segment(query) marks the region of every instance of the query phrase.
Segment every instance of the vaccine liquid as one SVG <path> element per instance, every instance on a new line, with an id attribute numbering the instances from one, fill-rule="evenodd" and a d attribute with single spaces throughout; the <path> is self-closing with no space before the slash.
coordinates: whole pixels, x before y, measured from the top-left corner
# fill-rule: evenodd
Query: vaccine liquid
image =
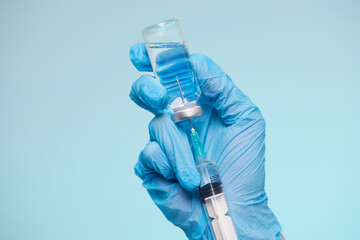
<path id="1" fill-rule="evenodd" d="M 196 101 L 200 95 L 200 89 L 195 79 L 189 53 L 185 43 L 159 43 L 157 44 L 146 44 L 147 50 L 155 76 L 166 89 L 170 99 L 169 104 L 173 109 Z"/>

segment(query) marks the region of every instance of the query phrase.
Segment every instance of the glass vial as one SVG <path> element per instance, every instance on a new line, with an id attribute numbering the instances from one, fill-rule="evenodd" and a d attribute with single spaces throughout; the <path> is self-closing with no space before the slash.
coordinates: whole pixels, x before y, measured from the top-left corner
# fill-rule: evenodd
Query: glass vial
<path id="1" fill-rule="evenodd" d="M 173 117 L 174 122 L 179 122 L 202 114 L 202 109 L 196 102 L 200 96 L 201 92 L 193 72 L 193 68 L 188 49 L 178 20 L 176 19 L 172 19 L 147 27 L 141 31 L 144 39 L 147 51 L 153 71 L 155 76 L 166 89 L 169 97 L 169 105 L 174 110 Z"/>

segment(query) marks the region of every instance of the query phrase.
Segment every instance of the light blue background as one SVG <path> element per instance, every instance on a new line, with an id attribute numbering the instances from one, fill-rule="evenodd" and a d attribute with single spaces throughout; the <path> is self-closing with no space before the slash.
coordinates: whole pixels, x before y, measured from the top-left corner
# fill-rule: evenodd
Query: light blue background
<path id="1" fill-rule="evenodd" d="M 218 62 L 240 88 L 260 107 L 267 123 L 266 182 L 269 203 L 282 225 L 284 234 L 289 240 L 316 239 L 360 239 L 359 223 L 360 173 L 360 106 L 360 2 L 355 0 L 321 1 L 316 0 L 294 1 L 204 1 L 159 1 L 2 1 L 0 3 L 0 240 L 7 240 L 185 239 L 185 235 L 166 220 L 153 203 L 132 170 L 138 155 L 148 140 L 147 125 L 153 115 L 138 108 L 128 97 L 131 85 L 141 75 L 131 65 L 127 54 L 131 45 L 142 40 L 140 32 L 143 27 L 168 18 L 179 18 L 191 52 L 203 52 Z"/>

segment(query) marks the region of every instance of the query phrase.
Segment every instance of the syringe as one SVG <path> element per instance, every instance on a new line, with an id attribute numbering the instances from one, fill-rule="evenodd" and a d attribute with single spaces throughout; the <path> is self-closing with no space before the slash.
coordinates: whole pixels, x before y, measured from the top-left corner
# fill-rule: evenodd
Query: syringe
<path id="1" fill-rule="evenodd" d="M 210 219 L 210 221 L 216 240 L 236 240 L 238 239 L 230 216 L 227 204 L 225 199 L 221 180 L 215 162 L 206 160 L 204 151 L 199 137 L 197 133 L 192 125 L 191 120 L 189 120 L 191 125 L 191 137 L 194 154 L 195 159 L 197 168 L 201 176 L 201 181 L 199 191 L 201 198 L 205 206 L 206 211 Z"/>
<path id="2" fill-rule="evenodd" d="M 221 181 L 216 164 L 215 162 L 206 160 L 204 151 L 199 137 L 192 123 L 190 118 L 188 118 L 191 128 L 191 138 L 196 165 L 201 177 L 201 181 L 199 191 L 202 200 L 205 205 L 205 208 L 211 224 L 216 240 L 237 240 L 237 236 L 229 212 L 225 198 Z M 183 103 L 185 104 L 184 95 L 178 78 L 176 78 Z"/>

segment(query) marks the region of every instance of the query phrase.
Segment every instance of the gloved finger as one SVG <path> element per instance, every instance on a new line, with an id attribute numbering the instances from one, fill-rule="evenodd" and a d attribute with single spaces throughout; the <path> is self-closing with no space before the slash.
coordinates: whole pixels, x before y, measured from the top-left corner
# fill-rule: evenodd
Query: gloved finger
<path id="1" fill-rule="evenodd" d="M 242 119 L 250 117 L 251 118 L 262 118 L 261 114 L 259 110 L 244 93 L 237 88 L 232 81 L 222 70 L 219 66 L 208 57 L 202 54 L 192 54 L 191 57 L 195 76 L 201 89 L 201 94 L 202 98 L 214 107 L 218 112 L 226 125 L 232 125 Z"/>
<path id="2" fill-rule="evenodd" d="M 154 202 L 170 222 L 179 227 L 183 230 L 189 239 L 212 239 L 207 217 L 202 206 L 201 200 L 197 192 L 190 192 L 185 189 L 176 181 L 164 179 L 161 175 L 155 174 L 157 175 L 147 175 L 143 181 L 143 187 L 146 188 L 151 197 Z"/>
<path id="3" fill-rule="evenodd" d="M 190 191 L 198 187 L 200 183 L 200 176 L 196 168 L 191 149 L 187 136 L 184 130 L 177 127 L 171 118 L 169 114 L 163 114 L 154 118 L 149 124 L 150 140 L 158 143 L 165 154 L 180 184 L 186 189 Z"/>
<path id="4" fill-rule="evenodd" d="M 166 179 L 176 179 L 174 172 L 170 165 L 169 161 L 157 142 L 152 141 L 148 143 L 144 149 L 140 154 L 139 159 L 135 166 L 135 173 L 140 179 L 144 180 L 146 176 L 148 176 L 156 172 L 162 176 Z"/>
<path id="5" fill-rule="evenodd" d="M 202 207 L 201 201 L 197 193 L 188 191 L 179 184 L 172 168 L 170 165 L 169 161 L 157 142 L 152 141 L 148 143 L 139 156 L 139 160 L 135 166 L 135 172 L 143 181 L 143 187 L 146 188 L 154 202 L 164 214 L 167 218 L 171 222 L 184 230 L 189 239 L 200 239 L 208 227 L 207 222 L 207 218 Z M 183 221 L 184 217 L 188 219 L 187 221 Z"/>
<path id="6" fill-rule="evenodd" d="M 143 75 L 136 81 L 134 83 L 131 89 L 130 98 L 139 106 L 155 114 L 156 115 L 167 112 L 170 112 L 170 109 L 168 107 L 168 97 L 165 89 L 154 77 L 147 75 Z"/>
<path id="7" fill-rule="evenodd" d="M 131 47 L 130 52 L 129 51 L 130 58 L 134 66 L 140 71 L 151 72 L 153 71 L 151 65 L 150 60 L 147 53 L 146 48 L 144 43 L 137 43 Z"/>

